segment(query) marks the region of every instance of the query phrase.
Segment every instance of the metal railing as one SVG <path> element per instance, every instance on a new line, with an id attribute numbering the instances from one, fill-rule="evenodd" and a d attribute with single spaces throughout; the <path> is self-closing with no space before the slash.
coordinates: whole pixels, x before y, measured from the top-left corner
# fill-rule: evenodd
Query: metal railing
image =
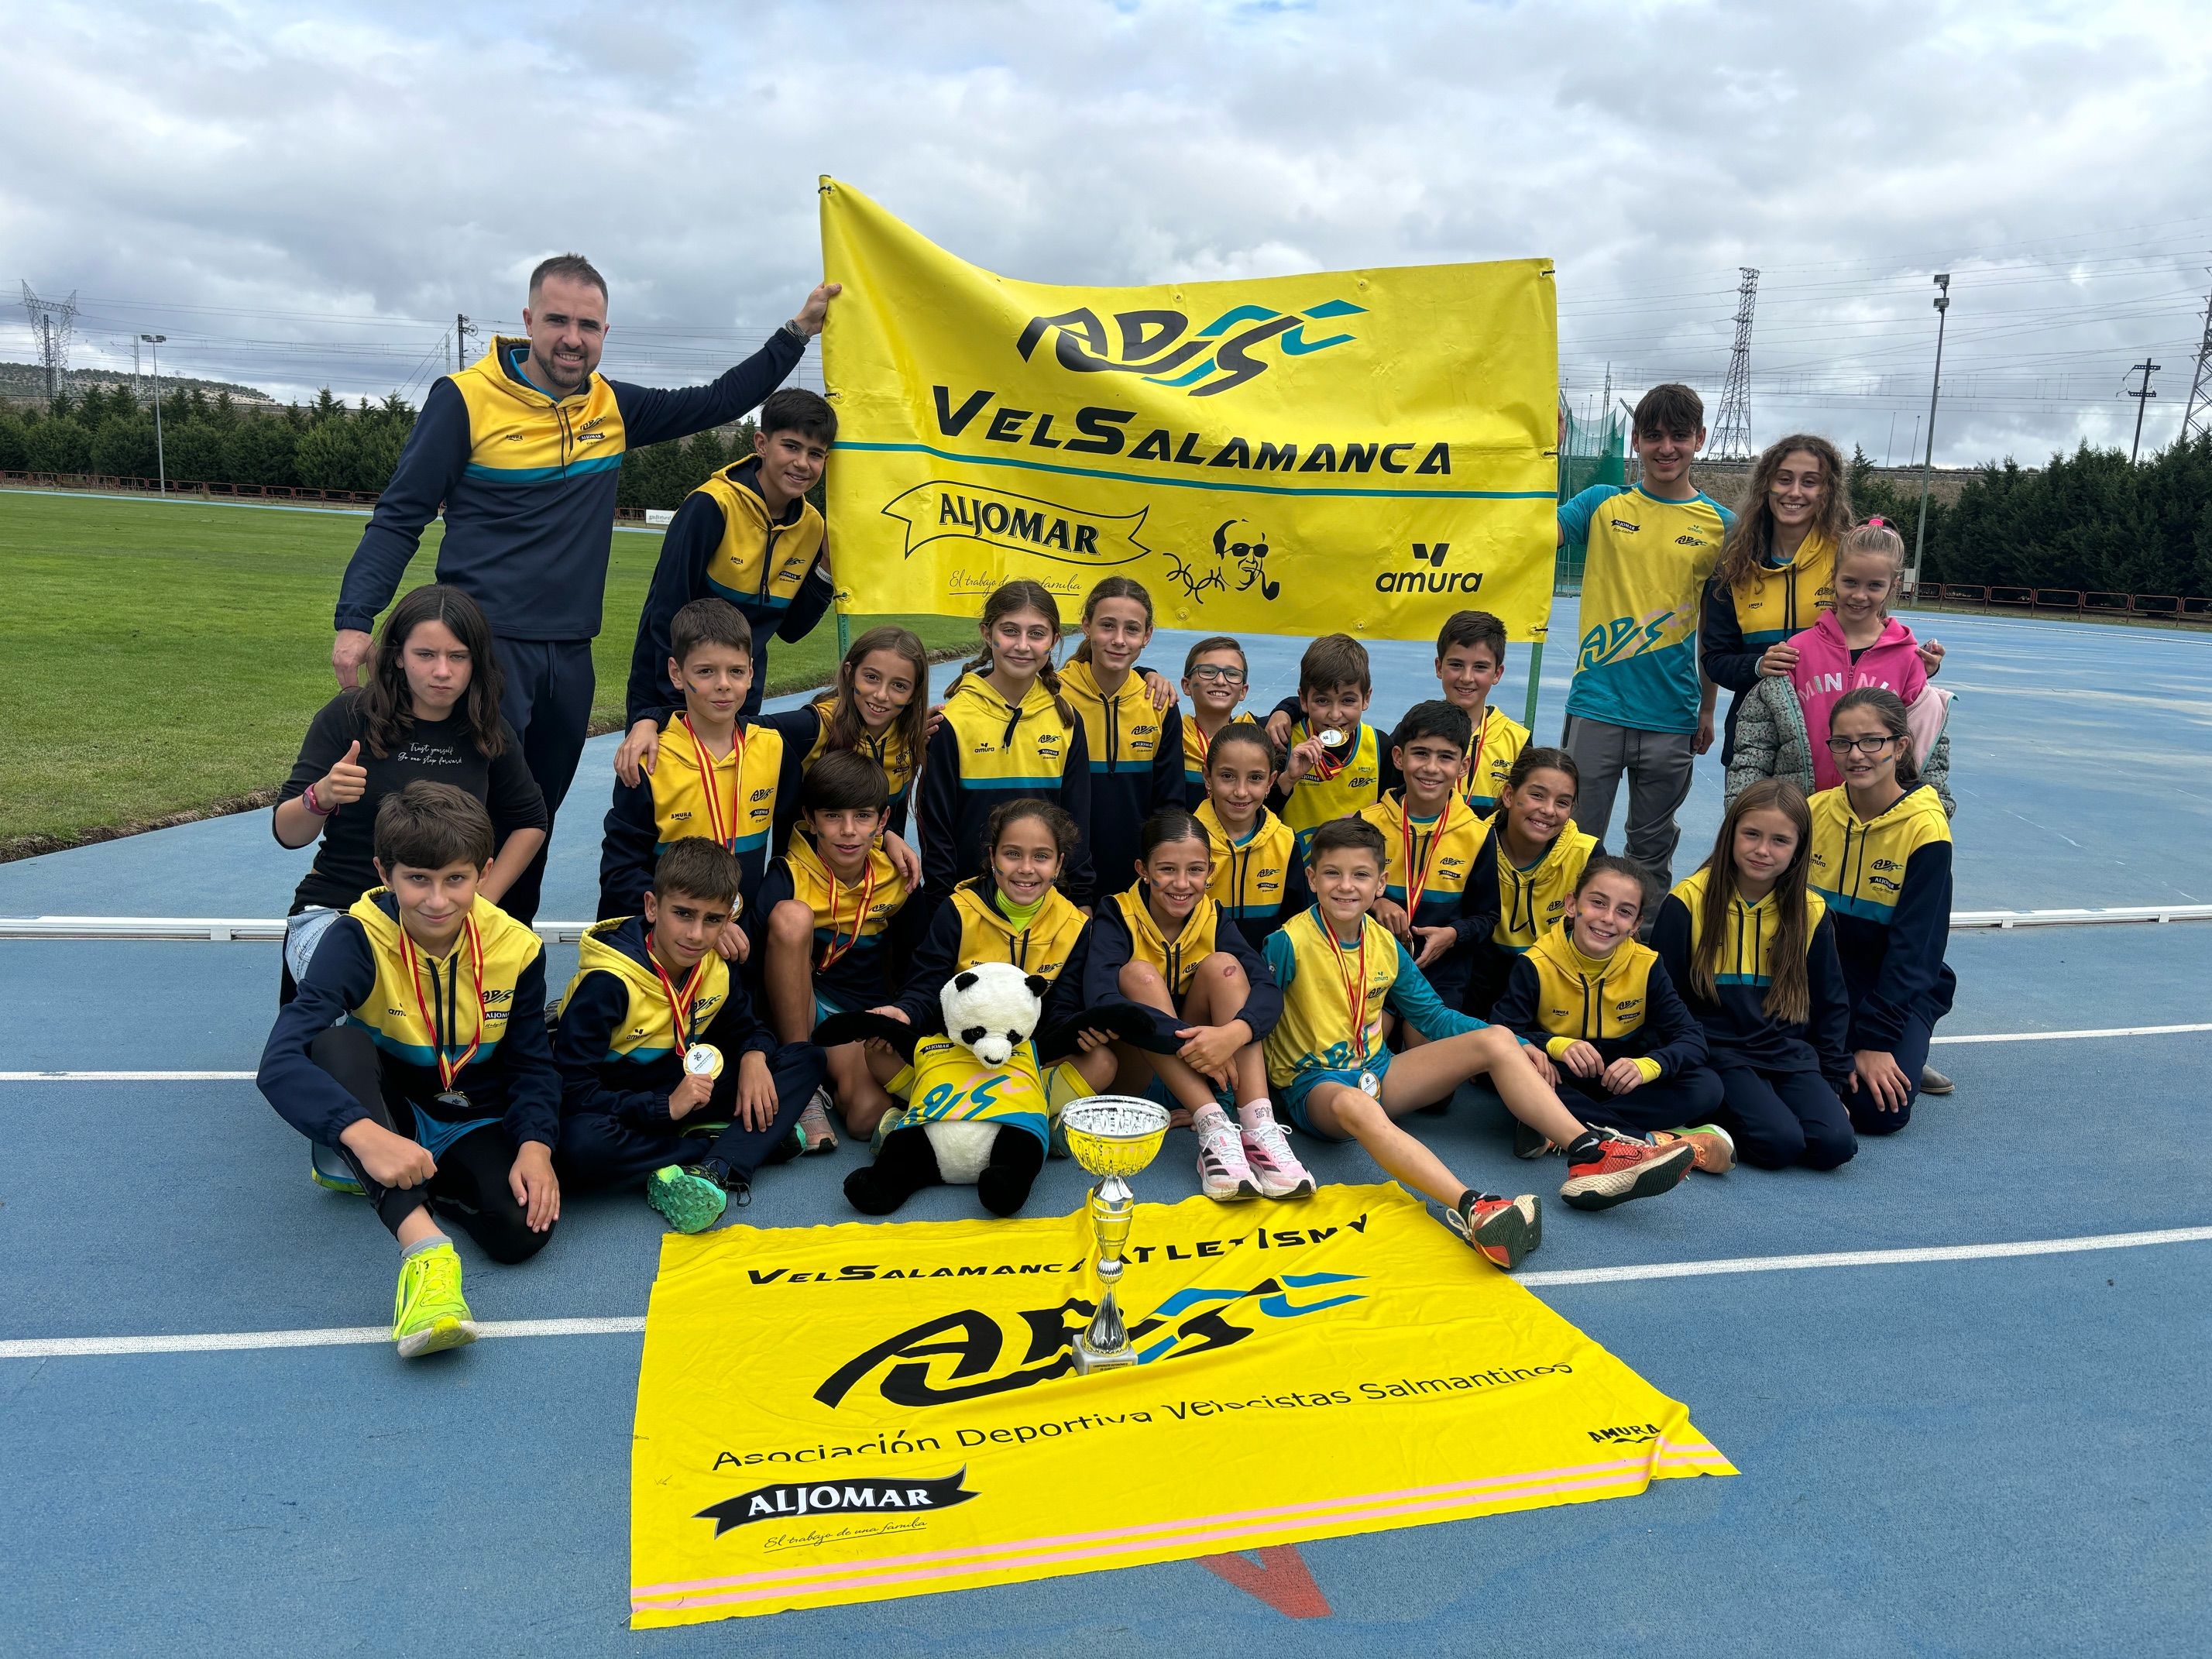
<path id="1" fill-rule="evenodd" d="M 1925 602 L 1969 606 L 1984 611 L 2069 615 L 2089 618 L 2135 618 L 2172 622 L 2212 623 L 2212 597 L 2124 593 L 2114 592 L 2047 588 L 2011 585 L 1922 583 L 1917 598 Z"/>

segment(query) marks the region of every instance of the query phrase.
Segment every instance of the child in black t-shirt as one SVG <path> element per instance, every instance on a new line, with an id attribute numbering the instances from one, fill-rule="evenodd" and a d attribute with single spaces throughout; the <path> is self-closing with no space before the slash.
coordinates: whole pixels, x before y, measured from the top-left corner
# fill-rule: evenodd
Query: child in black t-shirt
<path id="1" fill-rule="evenodd" d="M 380 635 L 365 684 L 336 696 L 315 714 L 271 818 L 278 844 L 295 849 L 319 842 L 312 866 L 298 884 L 289 912 L 280 1000 L 288 1003 L 324 929 L 366 891 L 382 884 L 374 868 L 371 833 L 381 801 L 416 780 L 453 785 L 485 805 L 495 830 L 495 854 L 478 887 L 483 896 L 496 904 L 544 842 L 550 818 L 514 731 L 500 714 L 501 679 L 488 623 L 474 600 L 458 588 L 435 584 L 414 589 L 394 605 Z"/>

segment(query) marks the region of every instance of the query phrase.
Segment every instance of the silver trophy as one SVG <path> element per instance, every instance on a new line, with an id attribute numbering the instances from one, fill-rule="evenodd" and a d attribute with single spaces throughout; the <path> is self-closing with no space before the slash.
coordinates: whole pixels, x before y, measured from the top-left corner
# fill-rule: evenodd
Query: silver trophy
<path id="1" fill-rule="evenodd" d="M 1073 1342 L 1076 1373 L 1083 1375 L 1136 1364 L 1138 1357 L 1130 1343 L 1115 1295 L 1133 1218 L 1135 1199 L 1126 1178 L 1146 1168 L 1158 1152 L 1169 1125 L 1169 1111 L 1154 1103 L 1129 1097 L 1108 1095 L 1085 1098 L 1066 1108 L 1060 1121 L 1070 1153 L 1085 1170 L 1101 1178 L 1089 1194 L 1089 1212 L 1098 1250 L 1098 1275 L 1103 1291 L 1091 1323 Z"/>

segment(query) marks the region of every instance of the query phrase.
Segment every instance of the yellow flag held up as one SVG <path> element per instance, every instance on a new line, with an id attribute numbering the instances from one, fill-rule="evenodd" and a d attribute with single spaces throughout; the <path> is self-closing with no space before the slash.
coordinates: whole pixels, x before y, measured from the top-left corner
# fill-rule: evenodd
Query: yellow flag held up
<path id="1" fill-rule="evenodd" d="M 1455 610 L 1488 609 L 1519 639 L 1540 638 L 1550 600 L 1555 538 L 1557 349 L 1553 270 L 1540 258 L 1130 288 L 1074 288 L 1015 282 L 969 265 L 934 246 L 845 184 L 823 179 L 820 219 L 826 276 L 844 285 L 824 334 L 824 370 L 841 425 L 828 487 L 840 580 L 859 612 L 975 615 L 988 592 L 1014 576 L 1038 580 L 1070 606 L 1106 574 L 1135 577 L 1152 594 L 1160 625 L 1213 630 L 1429 638 Z"/>
<path id="2" fill-rule="evenodd" d="M 1301 1203 L 1229 1209 L 1202 1198 L 1139 1209 L 1121 1293 L 1140 1364 L 1080 1378 L 1071 1371 L 1069 1340 L 1089 1319 L 1096 1291 L 1086 1218 L 728 1230 L 666 1239 L 648 1313 L 633 1448 L 633 1625 L 643 1628 L 1029 1580 L 1641 1492 L 1652 1480 L 1735 1472 L 1670 1400 L 1452 1237 L 1399 1187 L 1330 1187 Z"/>

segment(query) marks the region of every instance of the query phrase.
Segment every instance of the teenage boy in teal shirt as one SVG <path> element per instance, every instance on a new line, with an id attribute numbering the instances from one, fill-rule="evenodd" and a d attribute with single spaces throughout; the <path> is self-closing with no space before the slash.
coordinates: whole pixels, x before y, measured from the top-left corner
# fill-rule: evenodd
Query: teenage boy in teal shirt
<path id="1" fill-rule="evenodd" d="M 1701 597 L 1734 515 L 1695 488 L 1688 473 L 1705 436 L 1701 399 L 1689 386 L 1668 383 L 1647 392 L 1632 415 L 1633 441 L 1643 471 L 1638 486 L 1595 485 L 1561 504 L 1557 513 L 1560 543 L 1587 542 L 1579 646 L 1562 744 L 1581 770 L 1574 816 L 1581 830 L 1605 840 L 1621 774 L 1630 780 L 1625 851 L 1649 871 L 1659 890 L 1668 890 L 1679 832 L 1674 816 L 1688 793 L 1695 757 L 1711 747 L 1716 690 L 1698 670 L 1697 631 Z"/>

